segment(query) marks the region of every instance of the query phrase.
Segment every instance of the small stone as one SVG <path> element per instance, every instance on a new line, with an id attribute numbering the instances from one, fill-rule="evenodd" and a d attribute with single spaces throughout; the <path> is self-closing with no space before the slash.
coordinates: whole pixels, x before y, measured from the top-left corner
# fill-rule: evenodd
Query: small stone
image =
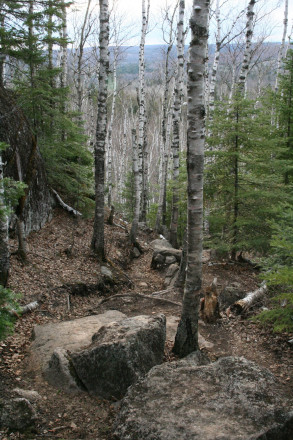
<path id="1" fill-rule="evenodd" d="M 101 274 L 106 277 L 110 279 L 113 279 L 113 275 L 111 270 L 105 266 L 101 266 Z"/>
<path id="2" fill-rule="evenodd" d="M 167 256 L 165 260 L 165 264 L 170 265 L 176 262 L 176 258 L 173 256 Z"/>
<path id="3" fill-rule="evenodd" d="M 138 250 L 135 246 L 132 250 L 133 257 L 135 258 L 139 258 L 140 256 L 141 255 L 139 250 Z"/>
<path id="4" fill-rule="evenodd" d="M 16 388 L 12 390 L 15 393 L 31 402 L 35 402 L 42 399 L 42 398 L 38 392 L 31 390 L 26 390 L 18 388 Z"/>

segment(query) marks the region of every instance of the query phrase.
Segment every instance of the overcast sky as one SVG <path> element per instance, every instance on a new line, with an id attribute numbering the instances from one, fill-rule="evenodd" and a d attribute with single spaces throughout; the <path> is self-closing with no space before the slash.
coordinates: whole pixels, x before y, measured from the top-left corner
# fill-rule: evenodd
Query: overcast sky
<path id="1" fill-rule="evenodd" d="M 281 41 L 283 30 L 284 8 L 284 0 L 258 0 L 257 7 L 259 17 L 264 17 L 259 23 L 256 34 L 264 33 L 268 36 L 266 41 Z M 124 44 L 129 45 L 139 45 L 139 34 L 141 23 L 141 0 L 116 0 L 118 11 L 118 15 L 124 15 L 123 20 L 126 29 L 128 24 L 132 25 L 130 33 L 133 36 Z M 162 36 L 161 26 L 162 22 L 162 9 L 167 4 L 174 7 L 176 0 L 150 0 L 150 31 L 147 36 L 146 40 L 146 44 L 164 44 Z M 229 19 L 233 19 L 241 10 L 245 10 L 249 0 L 228 0 L 224 8 L 222 8 L 222 17 L 227 17 L 224 26 L 229 27 Z M 79 8 L 78 16 L 82 19 L 88 0 L 75 0 L 75 5 L 71 8 Z M 289 0 L 289 17 L 288 30 L 287 35 L 291 31 L 293 22 L 293 1 Z M 210 32 L 210 42 L 213 42 L 214 38 L 215 28 L 211 19 Z M 192 0 L 185 0 L 187 15 L 190 15 Z M 95 7 L 98 15 L 98 0 L 91 0 L 91 5 Z M 245 14 L 243 18 L 245 23 Z"/>

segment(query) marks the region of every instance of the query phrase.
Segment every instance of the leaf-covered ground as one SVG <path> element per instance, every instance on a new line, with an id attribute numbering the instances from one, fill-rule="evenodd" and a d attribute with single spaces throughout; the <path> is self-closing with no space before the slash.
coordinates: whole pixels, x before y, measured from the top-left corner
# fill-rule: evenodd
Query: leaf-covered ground
<path id="1" fill-rule="evenodd" d="M 27 265 L 23 265 L 14 254 L 11 258 L 11 271 L 9 287 L 22 294 L 21 303 L 26 304 L 32 301 L 39 301 L 39 306 L 35 311 L 25 314 L 17 321 L 14 334 L 0 344 L 0 396 L 4 400 L 12 395 L 13 387 L 37 391 L 42 397 L 38 404 L 39 420 L 35 431 L 28 434 L 0 432 L 0 440 L 11 439 L 111 439 L 111 425 L 115 410 L 115 402 L 104 401 L 85 394 L 76 396 L 68 395 L 48 385 L 29 361 L 29 352 L 34 325 L 72 319 L 102 312 L 108 309 L 118 309 L 129 315 L 163 313 L 180 318 L 180 307 L 173 303 L 182 301 L 180 292 L 173 290 L 164 291 L 164 270 L 157 271 L 150 268 L 152 253 L 149 242 L 156 237 L 153 233 L 146 231 L 140 233 L 139 239 L 145 251 L 140 258 L 132 260 L 127 231 L 128 226 L 116 217 L 114 226 L 106 225 L 106 244 L 108 264 L 115 276 L 115 284 L 106 283 L 100 272 L 100 267 L 90 250 L 92 220 L 77 220 L 60 210 L 56 210 L 53 219 L 41 231 L 31 234 L 28 239 L 29 261 Z M 288 342 L 293 335 L 285 334 L 276 335 L 252 322 L 246 317 L 223 316 L 216 325 L 200 323 L 200 334 L 214 346 L 206 350 L 212 360 L 225 355 L 244 356 L 271 370 L 291 394 L 293 382 L 293 349 Z M 246 293 L 259 286 L 258 274 L 248 266 L 220 262 L 214 265 L 204 264 L 204 288 L 217 276 L 218 291 L 234 282 L 238 282 Z M 165 361 L 172 361 L 171 342 L 167 340 Z M 11 251 L 15 250 L 16 242 L 12 240 Z M 158 298 L 169 299 L 171 302 L 163 302 Z"/>

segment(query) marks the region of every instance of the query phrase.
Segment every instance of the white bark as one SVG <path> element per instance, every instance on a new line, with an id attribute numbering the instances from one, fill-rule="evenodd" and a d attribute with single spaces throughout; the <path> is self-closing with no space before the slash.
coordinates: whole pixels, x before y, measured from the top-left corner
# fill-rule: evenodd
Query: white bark
<path id="1" fill-rule="evenodd" d="M 279 92 L 278 91 L 279 80 L 279 76 L 282 58 L 283 60 L 285 53 L 285 43 L 288 25 L 288 0 L 285 0 L 284 16 L 283 25 L 284 23 L 281 45 L 278 54 L 277 65 L 276 72 L 275 89 L 275 93 Z"/>
<path id="2" fill-rule="evenodd" d="M 68 212 L 74 215 L 75 216 L 82 216 L 82 214 L 78 211 L 68 205 L 64 202 L 60 196 L 56 191 L 52 189 L 53 194 L 55 195 L 56 199 L 62 208 Z"/>
<path id="3" fill-rule="evenodd" d="M 173 351 L 181 357 L 199 349 L 198 340 L 198 326 L 199 298 L 202 282 L 202 246 L 203 234 L 202 230 L 203 216 L 203 176 L 205 133 L 205 103 L 204 99 L 205 81 L 204 82 L 206 48 L 208 37 L 209 0 L 194 0 L 192 16 L 190 22 L 192 36 L 189 51 L 189 62 L 187 67 L 188 77 L 188 118 L 187 151 L 188 195 L 188 224 L 187 271 L 181 318 L 178 326 Z"/>
<path id="4" fill-rule="evenodd" d="M 8 226 L 8 216 L 6 210 L 4 195 L 3 176 L 3 169 L 2 154 L 0 154 L 0 284 L 5 287 L 7 282 L 9 270 L 9 256 L 10 258 L 9 249 Z"/>
<path id="5" fill-rule="evenodd" d="M 132 128 L 132 136 L 133 158 L 133 168 L 134 182 L 135 202 L 134 213 L 130 235 L 130 240 L 133 245 L 137 244 L 136 243 L 136 238 L 139 218 L 140 210 L 140 197 L 139 172 L 139 165 L 138 150 L 136 136 L 136 130 Z"/>
<path id="6" fill-rule="evenodd" d="M 248 293 L 243 299 L 239 300 L 233 304 L 230 308 L 231 311 L 237 313 L 235 314 L 240 314 L 248 309 L 260 299 L 264 296 L 267 291 L 267 286 L 264 281 L 260 287 L 254 291 Z"/>
<path id="7" fill-rule="evenodd" d="M 138 157 L 139 175 L 140 193 L 142 196 L 142 190 L 145 185 L 143 182 L 144 176 L 144 168 L 143 159 L 145 143 L 145 127 L 146 123 L 145 108 L 145 57 L 144 53 L 145 49 L 145 41 L 149 18 L 150 0 L 147 0 L 147 9 L 145 6 L 145 0 L 142 0 L 142 24 L 140 45 L 139 56 L 139 88 L 138 92 L 139 96 L 139 106 L 138 147 Z"/>
<path id="8" fill-rule="evenodd" d="M 247 76 L 248 74 L 252 51 L 252 44 L 251 46 L 252 41 L 254 21 L 254 7 L 256 3 L 256 0 L 250 0 L 247 8 L 246 39 L 246 44 L 240 73 L 238 83 L 238 89 L 240 93 L 245 94 L 246 88 Z"/>
<path id="9" fill-rule="evenodd" d="M 93 234 L 91 245 L 99 260 L 105 260 L 104 234 L 104 173 L 105 163 L 104 163 L 107 126 L 107 99 L 108 93 L 107 89 L 109 65 L 109 23 L 108 0 L 99 0 L 100 8 L 100 33 L 99 37 L 100 57 L 99 83 L 98 106 L 96 135 L 95 152 L 95 216 Z"/>
<path id="10" fill-rule="evenodd" d="M 208 107 L 207 105 L 209 123 L 211 123 L 213 119 L 214 107 L 215 96 L 215 92 L 216 80 L 219 62 L 220 57 L 221 41 L 221 28 L 220 9 L 220 5 L 219 0 L 216 0 L 216 14 L 215 12 L 217 26 L 216 41 L 215 46 L 216 46 L 213 63 L 210 83 L 209 86 Z"/>
<path id="11" fill-rule="evenodd" d="M 109 124 L 108 128 L 107 151 L 107 174 L 108 180 L 107 178 L 108 190 L 108 206 L 110 207 L 112 203 L 112 186 L 113 188 L 112 173 L 112 136 L 114 117 L 116 105 L 117 89 L 117 67 L 118 47 L 116 46 L 114 50 L 113 71 L 113 93 L 111 111 Z"/>
<path id="12" fill-rule="evenodd" d="M 177 27 L 177 73 L 175 81 L 174 94 L 173 119 L 173 140 L 172 144 L 173 164 L 173 183 L 172 206 L 172 216 L 170 228 L 170 242 L 174 248 L 178 248 L 177 230 L 178 226 L 179 208 L 178 209 L 179 197 L 178 193 L 179 167 L 180 137 L 180 114 L 182 101 L 183 91 L 184 58 L 184 19 L 185 1 L 181 0 L 179 4 L 179 19 Z"/>
<path id="13" fill-rule="evenodd" d="M 61 37 L 62 35 L 61 55 L 60 66 L 61 70 L 60 77 L 60 84 L 61 88 L 63 88 L 67 87 L 68 65 L 68 58 L 67 41 L 68 37 L 67 22 L 67 14 L 66 7 L 67 7 L 65 3 L 63 3 L 62 6 L 62 32 Z"/>
<path id="14" fill-rule="evenodd" d="M 82 69 L 83 65 L 83 56 L 84 48 L 86 41 L 85 31 L 87 26 L 88 18 L 90 10 L 91 2 L 93 0 L 88 0 L 87 6 L 83 22 L 81 29 L 78 52 L 77 61 L 77 107 L 78 111 L 80 114 L 80 120 L 81 118 L 83 98 L 83 73 Z M 100 3 L 100 8 L 101 6 L 101 1 Z"/>

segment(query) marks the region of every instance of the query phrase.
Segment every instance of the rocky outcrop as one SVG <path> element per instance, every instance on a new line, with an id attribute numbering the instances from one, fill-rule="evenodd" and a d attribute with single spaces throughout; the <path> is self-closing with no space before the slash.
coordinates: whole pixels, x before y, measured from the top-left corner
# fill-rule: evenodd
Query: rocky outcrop
<path id="1" fill-rule="evenodd" d="M 128 387 L 137 381 L 139 377 L 147 373 L 153 366 L 161 363 L 163 359 L 166 334 L 166 320 L 164 315 L 158 315 L 153 317 L 142 315 L 109 324 L 103 327 L 93 336 L 91 345 L 86 349 L 76 353 L 71 354 L 72 363 L 78 376 L 87 390 L 91 393 L 104 398 L 121 398 L 126 392 Z"/>
<path id="2" fill-rule="evenodd" d="M 121 403 L 121 408 L 114 425 L 115 434 L 119 440 L 217 440 L 288 440 L 293 438 L 293 407 L 283 393 L 281 386 L 270 372 L 243 358 L 230 357 L 222 358 L 211 364 L 207 364 L 200 359 L 191 356 L 179 361 L 166 364 L 152 368 L 148 375 L 130 388 L 126 396 Z"/>
<path id="3" fill-rule="evenodd" d="M 0 141 L 6 143 L 8 147 L 3 154 L 3 158 L 6 165 L 4 169 L 4 175 L 18 181 L 22 181 L 28 185 L 25 196 L 22 197 L 17 208 L 17 213 L 24 222 L 25 233 L 27 234 L 31 231 L 40 229 L 51 217 L 52 209 L 55 203 L 50 190 L 43 161 L 40 155 L 36 139 L 22 110 L 17 106 L 12 93 L 0 88 Z"/>

